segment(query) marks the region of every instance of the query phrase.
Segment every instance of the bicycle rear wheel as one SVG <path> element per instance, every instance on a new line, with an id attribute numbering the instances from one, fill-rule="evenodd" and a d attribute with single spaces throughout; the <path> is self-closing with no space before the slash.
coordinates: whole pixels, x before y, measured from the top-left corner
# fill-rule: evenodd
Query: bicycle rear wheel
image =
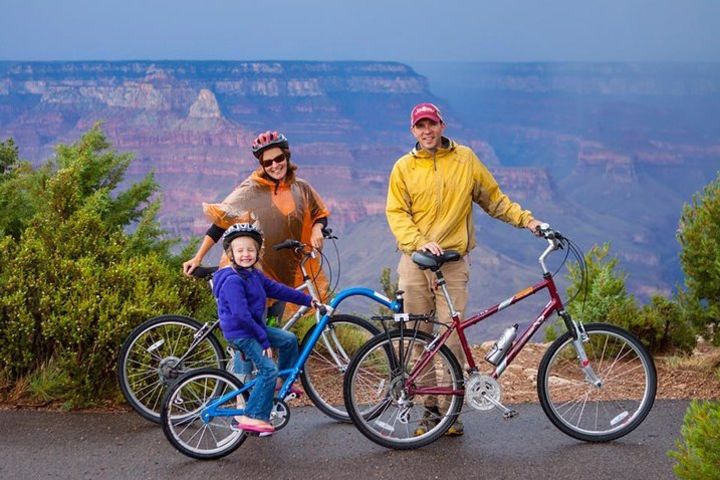
<path id="1" fill-rule="evenodd" d="M 237 449 L 246 439 L 247 433 L 232 428 L 232 416 L 203 417 L 204 411 L 209 404 L 224 395 L 243 387 L 242 382 L 233 375 L 222 370 L 211 368 L 190 371 L 184 375 L 173 385 L 169 387 L 163 401 L 161 419 L 163 431 L 166 437 L 175 448 L 182 453 L 193 458 L 202 460 L 215 459 L 225 456 Z M 244 409 L 248 394 L 245 392 L 216 407 L 220 409 Z"/>
<path id="2" fill-rule="evenodd" d="M 301 374 L 301 380 L 305 391 L 312 402 L 325 414 L 336 420 L 344 422 L 350 422 L 350 418 L 346 411 L 343 399 L 343 376 L 353 356 L 366 342 L 379 333 L 379 329 L 365 319 L 349 315 L 335 315 L 330 320 L 325 329 L 314 346 Z M 310 339 L 318 325 L 314 325 L 303 338 L 302 349 Z"/>
<path id="3" fill-rule="evenodd" d="M 194 340 L 193 336 L 202 326 L 199 322 L 189 317 L 174 315 L 165 315 L 147 320 L 135 328 L 124 342 L 119 355 L 117 369 L 119 386 L 125 398 L 132 408 L 144 418 L 155 423 L 159 423 L 163 396 L 167 386 L 188 370 L 206 367 L 224 368 L 224 357 L 222 347 L 213 334 L 209 335 L 189 353 L 183 362 L 178 362 L 186 353 Z"/>
<path id="4" fill-rule="evenodd" d="M 555 426 L 568 435 L 580 440 L 591 442 L 605 442 L 619 438 L 631 432 L 646 418 L 654 402 L 657 385 L 656 371 L 652 358 L 636 337 L 619 327 L 603 324 L 589 324 L 584 327 L 589 339 L 582 344 L 589 361 L 588 365 L 598 379 L 597 385 L 583 370 L 570 332 L 565 333 L 552 344 L 545 354 L 539 367 L 537 385 L 538 395 L 544 411 Z"/>
<path id="5" fill-rule="evenodd" d="M 407 379 L 433 338 L 421 332 L 394 331 L 377 335 L 359 351 L 349 365 L 344 382 L 345 403 L 348 413 L 356 427 L 370 440 L 387 448 L 400 449 L 415 449 L 429 444 L 441 437 L 454 422 L 461 409 L 463 400 L 463 375 L 458 361 L 447 346 L 442 346 L 417 378 L 413 388 L 433 388 L 437 393 L 432 395 L 416 393 L 405 384 Z"/>

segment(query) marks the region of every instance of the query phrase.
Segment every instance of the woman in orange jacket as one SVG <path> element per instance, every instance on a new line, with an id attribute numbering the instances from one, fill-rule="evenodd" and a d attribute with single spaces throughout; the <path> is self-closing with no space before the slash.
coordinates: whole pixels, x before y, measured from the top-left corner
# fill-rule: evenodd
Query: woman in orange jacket
<path id="1" fill-rule="evenodd" d="M 326 226 L 329 212 L 321 198 L 308 182 L 296 176 L 297 165 L 292 163 L 288 140 L 282 133 L 267 131 L 259 135 L 252 144 L 253 153 L 260 163 L 259 167 L 220 203 L 214 204 L 203 203 L 203 210 L 212 222 L 195 256 L 183 264 L 183 271 L 187 276 L 201 263 L 205 255 L 232 224 L 248 220 L 248 214 L 256 218 L 263 231 L 267 245 L 271 246 L 287 239 L 295 239 L 319 249 L 323 246 L 322 229 Z M 292 287 L 299 285 L 303 281 L 299 266 L 299 260 L 291 250 L 276 251 L 269 247 L 262 256 L 261 267 L 264 273 L 275 280 Z M 321 296 L 327 291 L 327 282 L 322 274 L 318 262 L 312 260 L 305 265 L 315 280 Z M 273 316 L 280 319 L 284 310 L 284 302 L 272 306 L 268 312 L 268 317 Z M 224 255 L 220 265 L 228 264 Z"/>

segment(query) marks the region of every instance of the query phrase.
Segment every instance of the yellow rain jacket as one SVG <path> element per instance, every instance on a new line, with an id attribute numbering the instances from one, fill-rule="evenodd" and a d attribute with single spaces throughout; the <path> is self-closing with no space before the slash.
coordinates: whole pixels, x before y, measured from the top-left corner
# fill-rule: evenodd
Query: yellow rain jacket
<path id="1" fill-rule="evenodd" d="M 476 245 L 472 215 L 472 202 L 477 203 L 491 216 L 518 227 L 525 227 L 533 218 L 531 213 L 510 200 L 500 189 L 495 179 L 470 148 L 443 137 L 443 146 L 433 154 L 416 147 L 396 162 L 390 176 L 386 208 L 386 214 L 390 228 L 397 240 L 398 248 L 405 253 L 412 253 L 430 241 L 436 242 L 444 249 L 457 251 L 465 255 Z"/>

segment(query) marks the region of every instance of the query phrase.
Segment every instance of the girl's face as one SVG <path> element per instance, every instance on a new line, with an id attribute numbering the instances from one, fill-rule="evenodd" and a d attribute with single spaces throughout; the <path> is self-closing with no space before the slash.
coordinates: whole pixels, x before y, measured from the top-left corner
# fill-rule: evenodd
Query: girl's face
<path id="1" fill-rule="evenodd" d="M 287 172 L 288 162 L 282 149 L 278 147 L 274 147 L 263 151 L 260 161 L 266 173 L 275 180 L 279 181 L 285 178 Z"/>
<path id="2" fill-rule="evenodd" d="M 241 267 L 246 268 L 250 267 L 255 264 L 258 256 L 258 250 L 256 241 L 250 237 L 245 236 L 234 239 L 231 243 L 231 249 L 235 263 Z"/>

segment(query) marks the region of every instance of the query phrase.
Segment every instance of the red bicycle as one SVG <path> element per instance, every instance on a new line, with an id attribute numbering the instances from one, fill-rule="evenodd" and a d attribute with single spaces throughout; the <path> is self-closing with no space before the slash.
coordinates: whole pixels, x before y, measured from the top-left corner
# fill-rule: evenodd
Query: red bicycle
<path id="1" fill-rule="evenodd" d="M 347 411 L 357 428 L 369 439 L 385 447 L 397 449 L 412 449 L 431 444 L 448 430 L 460 413 L 464 402 L 472 409 L 486 411 L 498 408 L 506 418 L 515 417 L 516 411 L 502 404 L 500 387 L 497 380 L 534 334 L 553 313 L 557 313 L 568 330 L 553 342 L 543 356 L 537 375 L 537 391 L 542 408 L 553 424 L 565 433 L 577 439 L 590 442 L 605 442 L 624 436 L 633 430 L 646 418 L 654 403 L 657 381 L 653 359 L 635 336 L 616 326 L 599 323 L 585 325 L 571 318 L 564 306 L 545 261 L 550 253 L 564 248 L 575 256 L 584 272 L 584 259 L 578 248 L 564 236 L 544 225 L 540 233 L 550 244 L 539 257 L 543 275 L 542 281 L 483 311 L 464 320 L 454 308 L 441 269 L 444 263 L 461 259 L 457 252 L 446 251 L 441 257 L 418 251 L 411 258 L 420 268 L 433 270 L 452 314 L 452 323 L 433 337 L 418 330 L 419 321 L 432 321 L 432 316 L 419 317 L 396 313 L 392 318 L 398 325 L 375 336 L 358 351 L 348 367 L 344 380 L 344 396 Z M 484 358 L 495 367 L 490 374 L 479 373 L 465 334 L 466 329 L 502 310 L 542 290 L 547 290 L 550 298 L 539 316 L 517 337 L 517 325 L 508 328 Z M 469 367 L 463 377 L 462 364 L 445 344 L 452 333 L 456 331 Z"/>

